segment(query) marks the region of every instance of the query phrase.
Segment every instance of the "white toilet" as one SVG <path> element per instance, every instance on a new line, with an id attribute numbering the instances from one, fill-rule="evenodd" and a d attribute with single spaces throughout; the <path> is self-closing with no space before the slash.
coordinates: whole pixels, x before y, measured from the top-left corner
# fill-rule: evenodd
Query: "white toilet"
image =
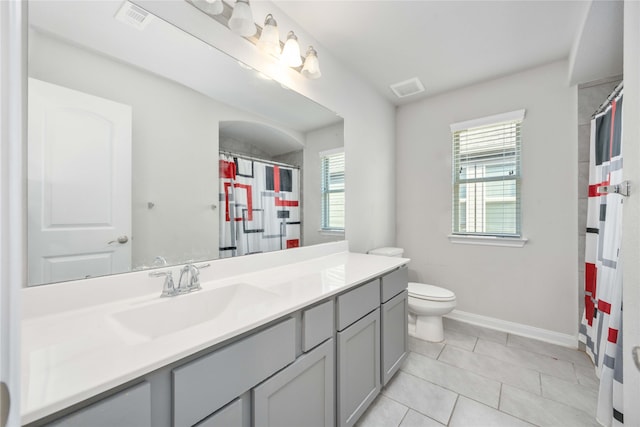
<path id="1" fill-rule="evenodd" d="M 423 340 L 434 342 L 440 342 L 444 340 L 442 316 L 452 311 L 456 305 L 456 296 L 452 291 L 437 286 L 421 283 L 409 282 L 408 287 L 409 329 L 409 334 Z M 386 247 L 372 250 L 367 253 L 377 255 L 401 257 L 403 254 L 403 249 Z"/>

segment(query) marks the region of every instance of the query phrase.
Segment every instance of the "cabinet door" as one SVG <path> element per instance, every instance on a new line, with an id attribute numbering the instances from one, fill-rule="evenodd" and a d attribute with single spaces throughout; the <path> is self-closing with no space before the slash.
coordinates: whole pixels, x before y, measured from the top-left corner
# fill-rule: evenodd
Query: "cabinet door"
<path id="1" fill-rule="evenodd" d="M 320 427 L 330 427 L 334 425 L 334 339 L 329 339 L 312 351 L 300 357 L 291 365 L 253 389 L 254 421 L 254 427 L 270 426 L 275 427 L 291 426 Z"/>
<path id="2" fill-rule="evenodd" d="M 407 290 L 404 291 L 381 306 L 382 328 L 382 384 L 386 385 L 387 383 L 397 371 L 406 357 L 408 349 L 408 303 Z"/>
<path id="3" fill-rule="evenodd" d="M 239 398 L 234 401 L 199 423 L 193 427 L 242 427 L 248 423 L 245 419 L 243 411 L 243 398 Z"/>
<path id="4" fill-rule="evenodd" d="M 151 427 L 151 398 L 150 385 L 147 381 L 102 400 L 52 423 L 48 425 L 59 427 L 111 427 L 115 426 L 130 427 Z"/>
<path id="5" fill-rule="evenodd" d="M 338 426 L 353 426 L 381 390 L 380 375 L 380 309 L 378 308 L 360 320 L 338 334 L 337 352 L 338 363 L 337 376 L 338 385 L 337 389 L 338 397 Z"/>

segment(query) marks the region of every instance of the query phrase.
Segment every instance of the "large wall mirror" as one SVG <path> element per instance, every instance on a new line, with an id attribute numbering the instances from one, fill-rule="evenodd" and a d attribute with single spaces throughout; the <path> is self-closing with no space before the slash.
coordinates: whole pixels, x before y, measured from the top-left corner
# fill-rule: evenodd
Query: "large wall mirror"
<path id="1" fill-rule="evenodd" d="M 252 70 L 208 44 L 150 13 L 139 27 L 118 19 L 130 4 L 122 1 L 29 1 L 28 124 L 28 241 L 29 285 L 51 283 L 219 258 L 231 239 L 221 224 L 227 215 L 236 228 L 245 226 L 243 254 L 263 251 L 251 241 L 261 234 L 272 242 L 264 251 L 320 243 L 328 239 L 317 232 L 320 226 L 320 152 L 343 147 L 343 119 L 318 104 Z M 280 207 L 271 212 L 250 196 L 252 206 L 247 205 L 247 183 L 237 184 L 235 199 L 229 199 L 233 185 L 225 187 L 224 178 L 230 173 L 247 178 L 260 176 L 260 190 Z M 300 222 L 297 236 L 287 226 Z M 275 216 L 278 222 L 270 226 L 267 215 Z"/>

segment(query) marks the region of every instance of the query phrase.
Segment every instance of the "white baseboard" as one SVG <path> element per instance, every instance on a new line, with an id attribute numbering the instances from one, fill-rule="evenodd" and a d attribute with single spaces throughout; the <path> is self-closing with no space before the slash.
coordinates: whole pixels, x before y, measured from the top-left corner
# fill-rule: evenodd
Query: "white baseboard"
<path id="1" fill-rule="evenodd" d="M 571 335 L 548 330 L 531 326 L 467 312 L 458 310 L 454 310 L 444 317 L 482 327 L 509 333 L 534 339 L 571 348 L 578 349 L 578 337 Z"/>

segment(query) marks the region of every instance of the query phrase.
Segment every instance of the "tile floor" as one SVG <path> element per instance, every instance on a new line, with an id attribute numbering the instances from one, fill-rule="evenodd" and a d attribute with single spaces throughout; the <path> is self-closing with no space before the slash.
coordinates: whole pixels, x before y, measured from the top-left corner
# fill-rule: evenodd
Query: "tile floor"
<path id="1" fill-rule="evenodd" d="M 595 419 L 598 382 L 590 358 L 583 352 L 479 327 L 445 318 L 445 342 L 432 343 L 410 338 L 410 352 L 402 368 L 384 389 L 358 423 L 357 427 L 421 427 L 450 426 L 454 427 L 515 426 L 539 426 L 578 427 L 599 426 Z"/>

